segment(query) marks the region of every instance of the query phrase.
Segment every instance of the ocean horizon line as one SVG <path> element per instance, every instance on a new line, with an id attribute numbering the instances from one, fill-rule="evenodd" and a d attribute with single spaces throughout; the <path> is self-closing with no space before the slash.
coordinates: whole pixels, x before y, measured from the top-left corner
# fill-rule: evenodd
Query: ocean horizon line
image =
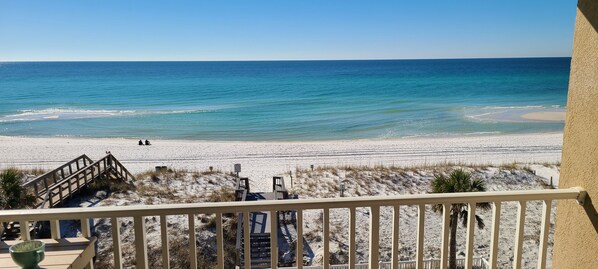
<path id="1" fill-rule="evenodd" d="M 132 62 L 149 63 L 166 63 L 173 62 L 171 63 L 184 62 L 204 62 L 208 63 L 225 62 L 231 62 L 235 63 L 240 62 L 331 62 L 354 61 L 415 61 L 438 60 L 488 60 L 511 59 L 552 59 L 571 58 L 571 56 L 525 56 L 519 57 L 516 56 L 512 57 L 465 57 L 461 58 L 457 57 L 435 58 L 379 58 L 357 59 L 250 59 L 244 60 L 240 59 L 232 60 L 7 60 L 9 61 L 0 60 L 0 63 L 105 63 L 128 63 Z"/>

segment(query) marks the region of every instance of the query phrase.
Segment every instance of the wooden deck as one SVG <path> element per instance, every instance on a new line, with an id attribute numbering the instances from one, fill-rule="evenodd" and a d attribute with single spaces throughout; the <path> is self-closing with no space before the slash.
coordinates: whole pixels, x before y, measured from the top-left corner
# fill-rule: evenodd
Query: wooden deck
<path id="1" fill-rule="evenodd" d="M 88 239 L 84 238 L 47 239 L 40 239 L 46 244 L 45 251 L 45 258 L 39 265 L 41 269 L 47 268 L 50 269 L 76 269 L 89 268 L 89 265 L 95 255 L 94 245 L 96 240 L 95 236 Z M 21 241 L 0 241 L 0 269 L 21 269 L 13 261 L 9 252 L 9 247 Z"/>

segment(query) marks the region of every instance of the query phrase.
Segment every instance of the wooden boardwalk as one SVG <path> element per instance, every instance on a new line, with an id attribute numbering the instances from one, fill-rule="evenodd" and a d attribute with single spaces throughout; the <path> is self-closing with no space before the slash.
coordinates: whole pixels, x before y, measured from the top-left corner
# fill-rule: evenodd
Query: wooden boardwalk
<path id="1" fill-rule="evenodd" d="M 250 249 L 249 254 L 251 257 L 251 268 L 270 268 L 271 256 L 271 233 L 279 234 L 279 229 L 275 228 L 272 232 L 271 222 L 270 218 L 275 217 L 278 221 L 280 216 L 272 216 L 271 211 L 257 211 L 249 213 L 248 222 L 249 226 L 249 243 Z M 236 201 L 277 200 L 288 199 L 289 197 L 283 177 L 273 177 L 272 192 L 250 192 L 249 182 L 249 178 L 237 178 Z M 239 253 L 237 263 L 240 268 L 244 268 L 245 242 L 244 225 L 245 225 L 243 213 L 238 214 L 237 239 L 237 249 Z"/>
<path id="2" fill-rule="evenodd" d="M 68 162 L 63 165 L 36 178 L 21 185 L 25 189 L 32 190 L 36 198 L 35 208 L 40 209 L 51 208 L 61 206 L 68 199 L 78 194 L 80 191 L 91 183 L 99 179 L 114 180 L 121 180 L 127 182 L 134 180 L 134 177 L 113 155 L 109 154 L 99 160 L 94 162 L 86 155 L 82 155 Z M 18 238 L 20 231 L 20 223 L 16 222 L 12 222 L 8 224 L 6 231 L 0 224 L 0 239 L 13 238 Z M 40 222 L 28 223 L 30 235 L 35 236 L 40 227 Z"/>
<path id="3" fill-rule="evenodd" d="M 107 179 L 122 180 L 128 182 L 135 178 L 113 155 L 109 154 L 99 160 L 94 162 L 86 155 L 82 155 L 47 173 L 37 178 L 23 184 L 22 187 L 32 189 L 37 199 L 36 208 L 51 208 L 60 205 L 90 183 L 98 179 Z"/>

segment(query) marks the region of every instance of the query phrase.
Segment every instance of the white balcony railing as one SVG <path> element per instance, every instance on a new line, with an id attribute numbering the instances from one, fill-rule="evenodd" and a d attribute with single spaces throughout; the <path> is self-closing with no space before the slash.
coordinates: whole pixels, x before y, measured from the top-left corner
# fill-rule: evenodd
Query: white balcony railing
<path id="1" fill-rule="evenodd" d="M 418 267 L 415 261 L 398 261 L 398 267 L 392 268 L 392 262 L 378 262 L 378 269 L 413 269 Z M 429 259 L 423 261 L 422 268 L 425 269 L 433 269 L 440 268 L 441 260 L 439 259 Z M 482 258 L 474 258 L 473 262 L 473 266 L 477 268 L 485 269 L 489 268 L 489 262 Z M 351 266 L 347 265 L 330 265 L 330 269 L 347 269 Z M 354 269 L 369 269 L 369 264 L 356 264 Z M 457 259 L 455 264 L 459 267 L 465 267 L 465 259 Z M 322 266 L 304 266 L 303 269 L 322 269 Z M 295 269 L 298 267 L 286 267 L 283 269 Z"/>
<path id="2" fill-rule="evenodd" d="M 439 194 L 318 199 L 261 201 L 257 202 L 238 202 L 108 207 L 42 209 L 34 210 L 10 210 L 0 211 L 0 222 L 19 221 L 22 227 L 27 227 L 30 221 L 50 221 L 52 238 L 59 239 L 59 220 L 81 220 L 83 236 L 90 236 L 90 219 L 99 218 L 111 219 L 112 227 L 114 260 L 115 268 L 122 268 L 122 258 L 119 222 L 117 218 L 133 218 L 134 223 L 136 266 L 143 269 L 148 268 L 145 217 L 160 216 L 163 268 L 169 268 L 169 256 L 166 217 L 173 215 L 188 215 L 189 227 L 195 227 L 196 214 L 215 214 L 216 220 L 217 263 L 219 268 L 224 269 L 222 215 L 228 213 L 243 213 L 244 223 L 249 223 L 249 212 L 270 211 L 272 216 L 276 216 L 278 211 L 297 211 L 297 234 L 303 235 L 303 210 L 323 210 L 323 261 L 329 261 L 329 213 L 330 209 L 348 208 L 350 213 L 349 230 L 349 264 L 343 268 L 353 269 L 362 267 L 357 265 L 355 236 L 356 224 L 356 208 L 366 207 L 370 208 L 369 268 L 377 268 L 379 263 L 379 235 L 380 207 L 392 207 L 395 212 L 392 219 L 392 256 L 389 267 L 396 269 L 403 268 L 398 258 L 399 214 L 401 206 L 418 205 L 418 223 L 415 268 L 424 268 L 424 223 L 425 205 L 443 204 L 442 242 L 440 264 L 440 268 L 447 268 L 449 225 L 449 208 L 451 204 L 462 203 L 468 204 L 468 223 L 467 227 L 465 268 L 473 268 L 475 260 L 473 256 L 473 243 L 476 203 L 489 202 L 493 204 L 489 268 L 496 268 L 499 224 L 500 210 L 502 202 L 518 202 L 518 217 L 513 268 L 521 268 L 524 217 L 526 201 L 543 201 L 543 210 L 539 249 L 538 268 L 545 268 L 551 209 L 551 201 L 556 200 L 571 199 L 583 203 L 586 192 L 579 188 L 570 189 L 471 193 Z M 272 233 L 270 239 L 272 268 L 277 268 L 278 260 L 277 249 L 277 233 Z M 191 268 L 197 268 L 197 246 L 195 240 L 189 240 Z M 245 268 L 250 268 L 251 264 L 250 248 L 244 248 Z M 296 253 L 303 253 L 303 236 L 297 236 Z M 249 225 L 243 225 L 245 242 L 249 242 Z M 270 224 L 273 230 L 278 225 L 276 218 L 270 218 Z M 189 229 L 189 238 L 196 238 L 196 229 Z M 323 263 L 322 268 L 327 269 L 332 268 L 331 264 Z M 299 263 L 296 268 L 308 268 Z M 29 233 L 24 233 L 25 239 L 29 239 Z"/>

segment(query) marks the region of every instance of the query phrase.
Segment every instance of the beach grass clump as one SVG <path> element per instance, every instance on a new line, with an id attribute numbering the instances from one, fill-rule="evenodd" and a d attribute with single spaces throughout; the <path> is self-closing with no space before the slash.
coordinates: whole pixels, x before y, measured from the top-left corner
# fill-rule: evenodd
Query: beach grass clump
<path id="1" fill-rule="evenodd" d="M 206 201 L 213 202 L 231 202 L 235 201 L 235 191 L 236 190 L 231 187 L 225 186 L 218 190 L 214 191 L 210 194 L 208 200 Z"/>
<path id="2" fill-rule="evenodd" d="M 22 168 L 18 169 L 23 175 L 38 176 L 45 174 L 45 173 L 49 171 L 43 168 L 35 167 L 33 168 Z"/>
<path id="3" fill-rule="evenodd" d="M 235 190 L 236 178 L 217 170 L 207 171 L 196 171 L 184 169 L 172 169 L 158 172 L 154 171 L 147 171 L 136 175 L 136 180 L 132 183 L 136 186 L 134 190 L 113 195 L 102 201 L 99 205 L 133 205 L 217 202 L 235 201 Z M 169 215 L 167 219 L 171 268 L 189 268 L 189 231 L 187 215 Z M 216 268 L 215 238 L 216 218 L 214 214 L 196 214 L 196 219 L 198 258 L 197 263 L 199 268 Z M 160 225 L 159 217 L 146 217 L 148 255 L 150 268 L 162 268 L 161 252 Z M 236 259 L 236 214 L 223 214 L 223 220 L 225 260 L 225 268 L 234 268 Z M 122 218 L 121 228 L 124 267 L 130 267 L 135 265 L 133 226 L 133 222 Z M 104 221 L 100 220 L 95 231 L 106 231 L 98 234 L 99 245 L 110 246 L 112 241 L 110 236 L 111 232 L 111 223 L 109 219 Z M 97 255 L 101 261 L 111 262 L 109 247 L 99 249 Z M 104 264 L 105 266 L 95 266 L 99 268 L 111 268 L 112 264 Z"/>
<path id="4" fill-rule="evenodd" d="M 112 193 L 115 192 L 123 192 L 135 190 L 135 186 L 132 183 L 121 180 L 107 179 L 97 179 L 87 185 L 87 189 L 92 192 L 94 192 L 102 190 L 106 190 Z"/>

